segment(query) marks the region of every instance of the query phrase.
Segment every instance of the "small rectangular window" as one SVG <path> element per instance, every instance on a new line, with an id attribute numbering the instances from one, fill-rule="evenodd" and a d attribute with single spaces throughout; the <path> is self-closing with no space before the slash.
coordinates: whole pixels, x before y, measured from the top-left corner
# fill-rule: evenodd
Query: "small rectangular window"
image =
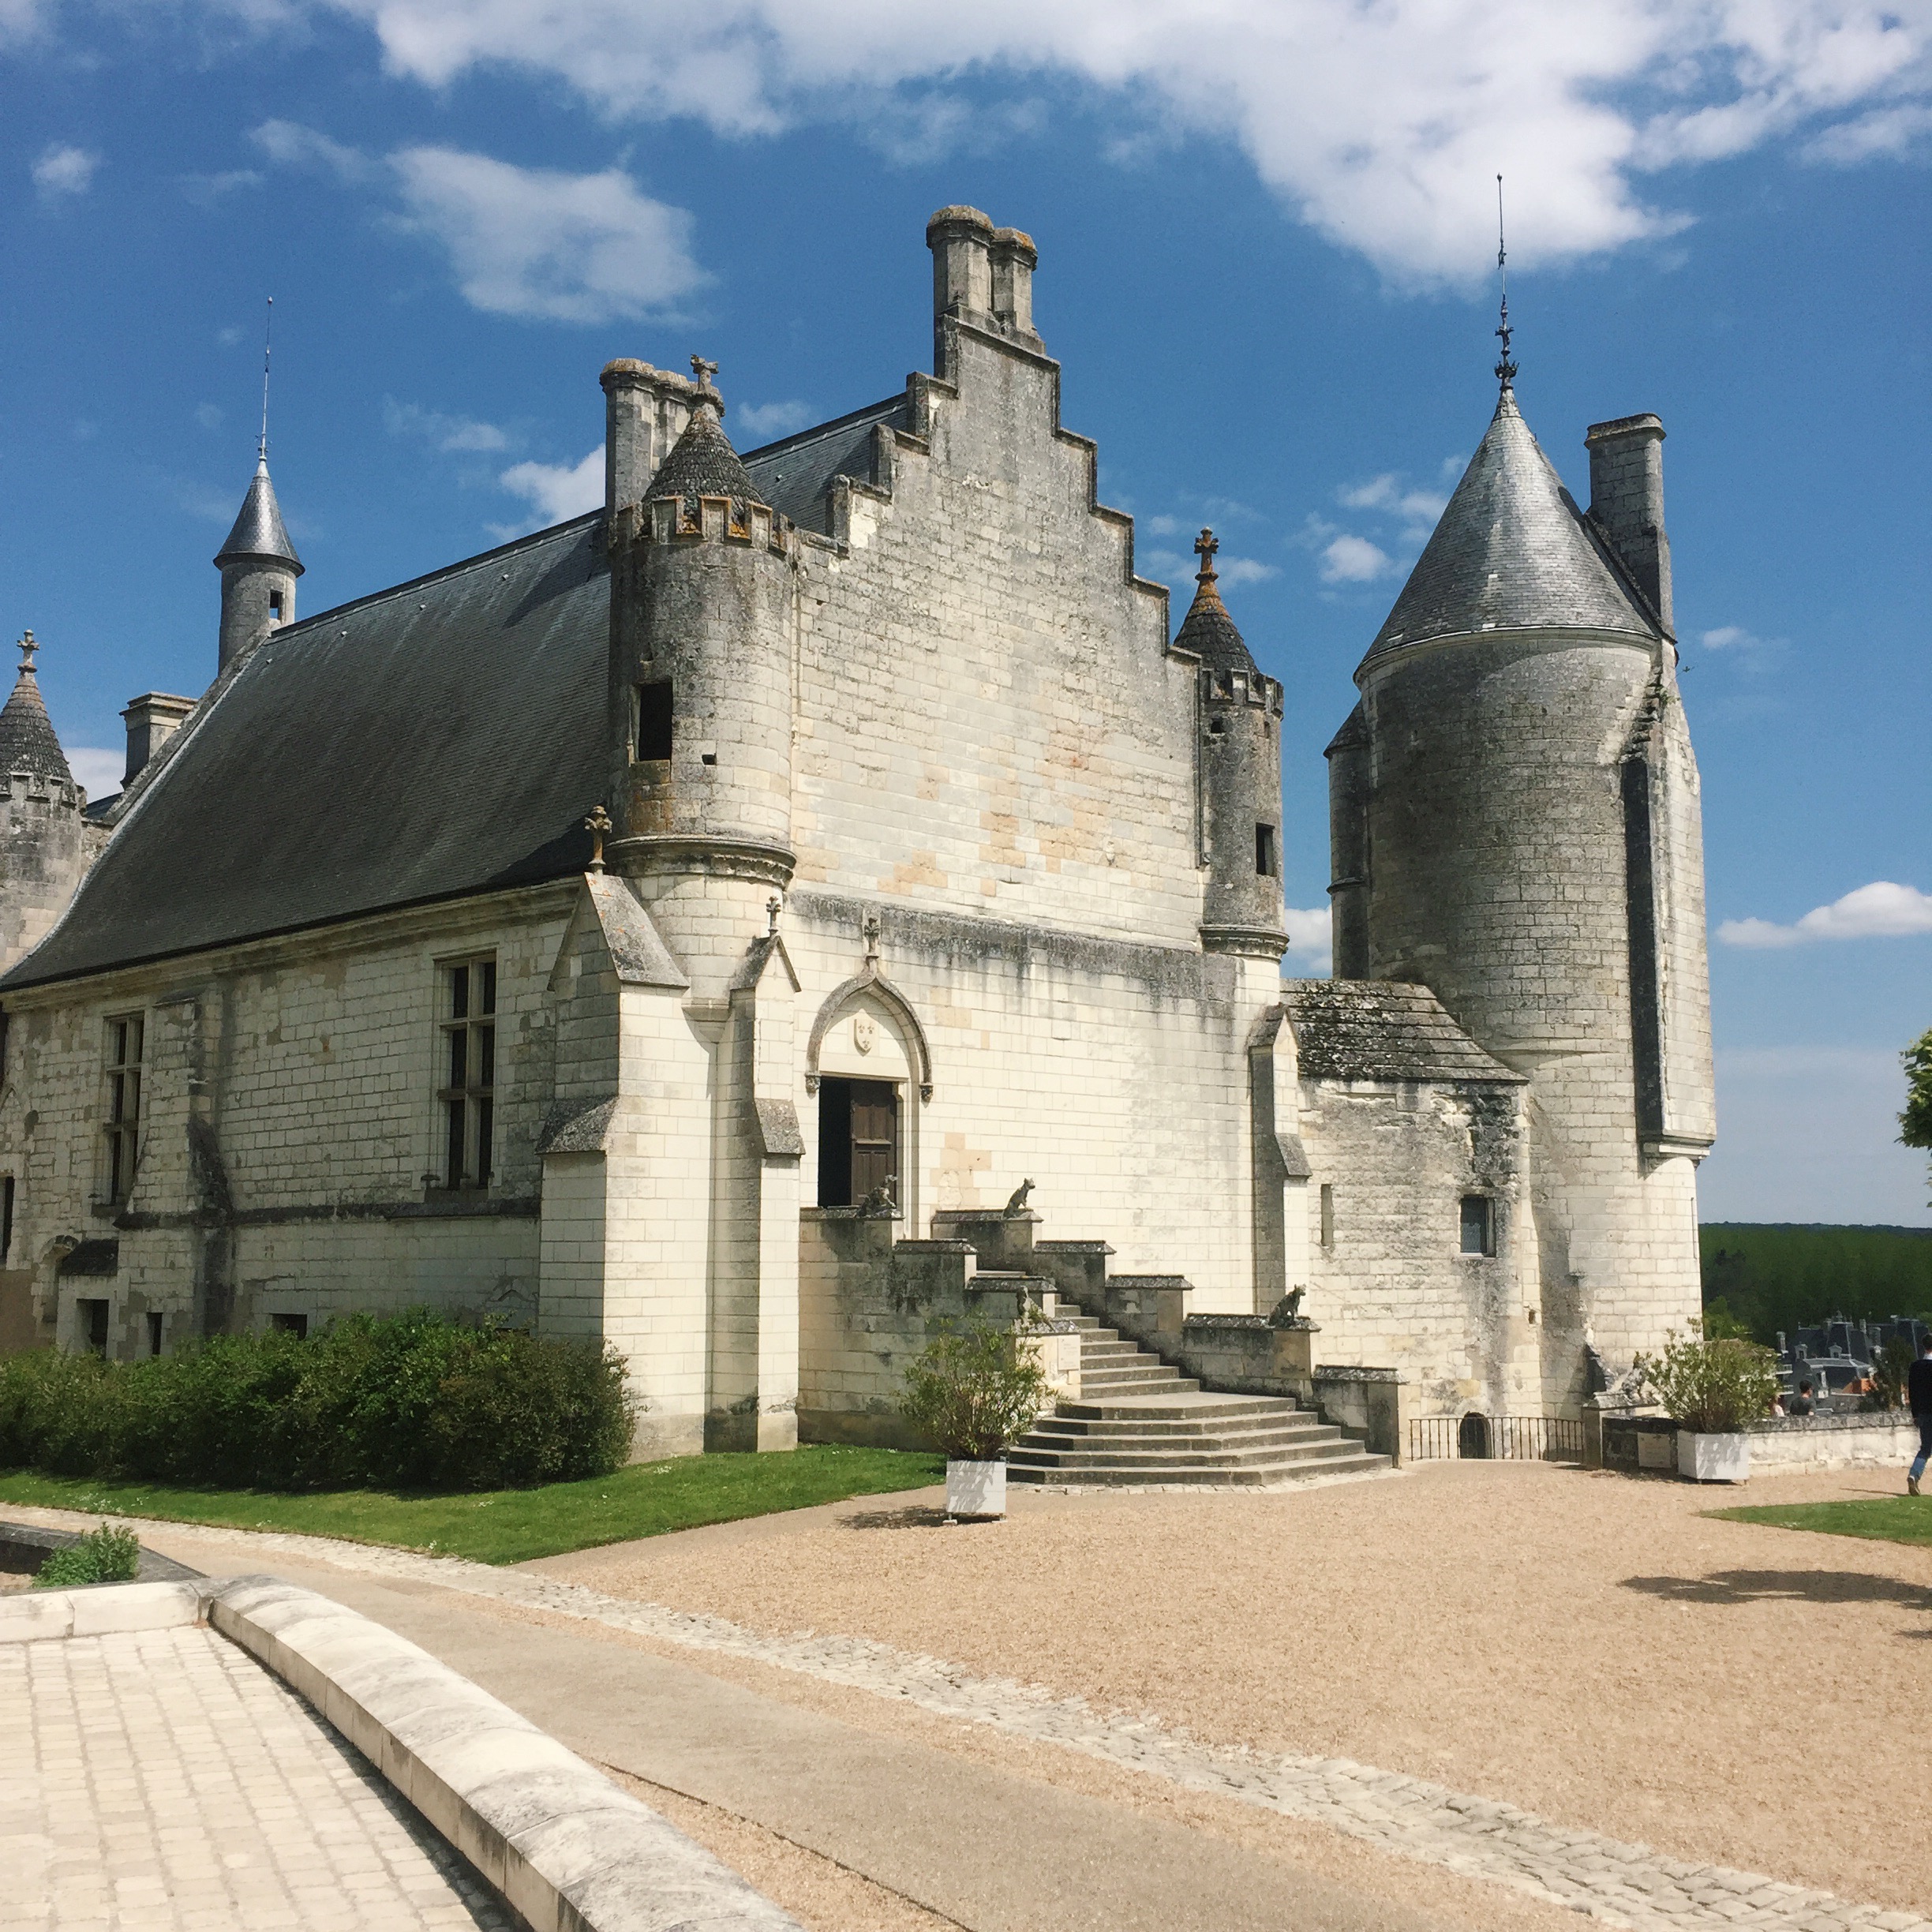
<path id="1" fill-rule="evenodd" d="M 1335 1207 L 1334 1189 L 1331 1184 L 1322 1184 L 1320 1191 L 1320 1241 L 1322 1247 L 1332 1249 L 1335 1245 Z"/>
<path id="2" fill-rule="evenodd" d="M 151 1357 L 158 1357 L 163 1354 L 164 1317 L 160 1312 L 149 1312 L 146 1317 L 148 1354 Z"/>
<path id="3" fill-rule="evenodd" d="M 83 1298 L 77 1305 L 84 1347 L 96 1356 L 105 1358 L 107 1352 L 110 1303 L 105 1298 Z"/>
<path id="4" fill-rule="evenodd" d="M 309 1318 L 306 1313 L 278 1312 L 271 1314 L 270 1321 L 274 1331 L 291 1336 L 298 1339 L 306 1339 L 309 1330 Z"/>
<path id="5" fill-rule="evenodd" d="M 673 717 L 673 686 L 668 680 L 640 684 L 636 688 L 637 724 L 635 736 L 635 759 L 639 762 L 668 760 L 672 754 Z"/>
<path id="6" fill-rule="evenodd" d="M 1256 871 L 1257 876 L 1274 877 L 1276 869 L 1275 851 L 1275 829 L 1271 824 L 1257 823 L 1255 829 L 1255 855 Z"/>
<path id="7" fill-rule="evenodd" d="M 1460 1252 L 1466 1256 L 1493 1256 L 1496 1252 L 1493 1200 L 1485 1195 L 1466 1195 L 1462 1197 L 1460 1215 Z"/>
<path id="8" fill-rule="evenodd" d="M 495 959 L 487 957 L 444 966 L 445 994 L 439 1098 L 443 1115 L 444 1185 L 450 1189 L 488 1187 L 492 1171 L 496 971 Z"/>
<path id="9" fill-rule="evenodd" d="M 277 589 L 271 591 L 269 597 L 269 611 L 272 619 L 279 622 L 283 612 L 283 592 Z"/>
<path id="10" fill-rule="evenodd" d="M 0 1177 L 0 1265 L 10 1261 L 15 1206 L 16 1184 L 13 1176 Z"/>
<path id="11" fill-rule="evenodd" d="M 142 1067 L 144 1021 L 139 1015 L 114 1017 L 107 1021 L 106 1135 L 106 1199 L 110 1204 L 124 1203 L 130 1193 L 137 1159 L 142 1097 Z"/>

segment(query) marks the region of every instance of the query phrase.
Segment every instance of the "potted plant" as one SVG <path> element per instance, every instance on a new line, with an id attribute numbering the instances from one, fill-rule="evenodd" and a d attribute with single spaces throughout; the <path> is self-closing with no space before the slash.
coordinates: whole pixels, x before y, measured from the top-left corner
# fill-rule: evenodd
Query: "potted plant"
<path id="1" fill-rule="evenodd" d="M 1743 1481 L 1750 1473 L 1749 1440 L 1743 1432 L 1747 1425 L 1769 1414 L 1778 1385 L 1777 1357 L 1772 1351 L 1739 1338 L 1681 1338 L 1669 1333 L 1662 1357 L 1638 1357 L 1638 1365 L 1668 1414 L 1678 1423 L 1678 1465 L 1680 1475 L 1700 1481 Z"/>
<path id="2" fill-rule="evenodd" d="M 1052 1392 L 1032 1341 L 1039 1321 L 1026 1304 L 1012 1329 L 1002 1331 L 977 1318 L 938 1333 L 907 1368 L 901 1413 L 912 1425 L 934 1440 L 947 1457 L 946 1507 L 949 1515 L 968 1518 L 996 1518 L 1005 1514 L 1006 1453 L 1047 1405 Z"/>

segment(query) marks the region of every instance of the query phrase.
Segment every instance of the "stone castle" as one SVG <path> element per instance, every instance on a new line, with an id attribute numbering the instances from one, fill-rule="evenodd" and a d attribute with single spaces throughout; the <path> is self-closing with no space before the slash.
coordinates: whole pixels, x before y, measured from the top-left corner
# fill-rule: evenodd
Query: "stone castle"
<path id="1" fill-rule="evenodd" d="M 592 514 L 298 622 L 296 558 L 263 459 L 223 550 L 217 678 L 200 698 L 136 698 L 122 793 L 90 807 L 74 785 L 26 661 L 0 721 L 6 805 L 0 1348 L 54 1345 L 131 1358 L 213 1334 L 427 1303 L 612 1344 L 643 1402 L 640 1455 L 897 1438 L 900 1366 L 941 1319 L 973 1309 L 1005 1320 L 1043 1284 L 1208 1378 L 1348 1407 L 1345 1384 L 1381 1383 L 1410 1416 L 1574 1416 L 1592 1388 L 1699 1307 L 1694 1170 L 1713 1137 L 1698 777 L 1677 691 L 1657 419 L 1641 414 L 1589 429 L 1590 508 L 1574 503 L 1518 412 L 1506 351 L 1496 417 L 1357 677 L 1361 698 L 1330 747 L 1335 978 L 1285 980 L 1280 727 L 1292 695 L 1258 669 L 1218 589 L 1211 538 L 1185 618 L 1136 570 L 1133 519 L 1097 501 L 1095 446 L 1060 425 L 1058 370 L 1033 325 L 1032 240 L 959 207 L 933 217 L 934 368 L 881 402 L 741 456 L 705 362 L 688 379 L 627 359 L 605 369 L 607 501 Z"/>

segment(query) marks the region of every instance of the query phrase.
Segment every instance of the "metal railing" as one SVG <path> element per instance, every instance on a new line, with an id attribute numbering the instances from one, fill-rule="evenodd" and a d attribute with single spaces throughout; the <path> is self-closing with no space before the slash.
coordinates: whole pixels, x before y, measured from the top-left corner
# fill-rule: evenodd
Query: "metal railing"
<path id="1" fill-rule="evenodd" d="M 1409 1458 L 1413 1461 L 1450 1459 L 1581 1462 L 1583 1446 L 1582 1419 L 1533 1416 L 1490 1417 L 1473 1410 L 1462 1416 L 1412 1418 L 1410 1425 Z"/>

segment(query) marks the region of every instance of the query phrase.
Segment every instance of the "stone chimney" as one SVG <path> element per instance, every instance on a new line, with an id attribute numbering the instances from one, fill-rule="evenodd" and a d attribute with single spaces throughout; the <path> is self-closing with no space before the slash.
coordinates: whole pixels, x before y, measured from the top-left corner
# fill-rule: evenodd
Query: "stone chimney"
<path id="1" fill-rule="evenodd" d="M 129 785 L 183 722 L 194 706 L 194 699 L 152 691 L 133 698 L 122 713 L 126 729 L 127 751 L 122 788 Z"/>
<path id="2" fill-rule="evenodd" d="M 994 324 L 992 249 L 995 230 L 989 217 L 976 208 L 953 205 L 937 211 L 927 224 L 927 242 L 934 256 L 934 373 L 949 379 L 945 320 L 957 316 L 987 328 Z"/>
<path id="3" fill-rule="evenodd" d="M 1037 250 L 1030 235 L 1012 227 L 995 230 L 990 245 L 991 309 L 1003 330 L 1032 347 L 1042 346 L 1032 321 L 1032 279 L 1038 260 Z"/>
<path id="4" fill-rule="evenodd" d="M 1591 497 L 1589 513 L 1654 608 L 1667 633 L 1673 633 L 1671 560 L 1664 514 L 1661 445 L 1666 433 L 1657 416 L 1648 413 L 1591 425 L 1586 434 L 1590 464 Z"/>
<path id="5" fill-rule="evenodd" d="M 650 481 L 685 429 L 698 395 L 696 386 L 687 379 L 634 358 L 620 358 L 607 364 L 599 379 L 606 396 L 606 511 L 611 515 L 642 503 Z"/>

